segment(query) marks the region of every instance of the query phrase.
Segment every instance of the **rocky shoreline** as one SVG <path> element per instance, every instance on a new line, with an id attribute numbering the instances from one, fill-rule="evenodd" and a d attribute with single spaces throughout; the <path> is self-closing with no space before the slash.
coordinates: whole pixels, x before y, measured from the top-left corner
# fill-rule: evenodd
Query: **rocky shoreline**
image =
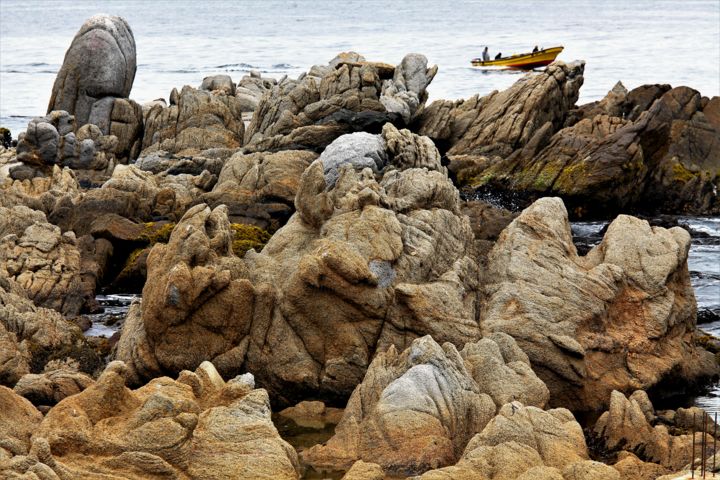
<path id="1" fill-rule="evenodd" d="M 297 79 L 217 75 L 142 106 L 129 98 L 137 67 L 133 34 L 125 19 L 100 15 L 88 19 L 71 43 L 52 90 L 47 115 L 33 119 L 14 147 L 0 148 L 0 474 L 3 478 L 254 479 L 634 479 L 677 478 L 689 470 L 703 412 L 699 407 L 664 409 L 667 395 L 700 389 L 718 378 L 720 342 L 698 330 L 698 309 L 687 264 L 692 235 L 681 226 L 646 221 L 659 215 L 720 215 L 720 101 L 683 86 L 647 85 L 629 91 L 619 83 L 599 102 L 576 106 L 585 63 L 556 63 L 524 77 L 507 90 L 465 100 L 428 102 L 427 89 L 438 70 L 421 54 L 408 54 L 398 66 L 369 61 L 355 52 L 341 53 L 326 65 L 315 65 Z M 99 293 L 137 293 L 112 337 L 84 336 L 88 316 L 125 300 Z M 601 235 L 579 248 L 570 221 L 601 218 L 610 222 Z"/>

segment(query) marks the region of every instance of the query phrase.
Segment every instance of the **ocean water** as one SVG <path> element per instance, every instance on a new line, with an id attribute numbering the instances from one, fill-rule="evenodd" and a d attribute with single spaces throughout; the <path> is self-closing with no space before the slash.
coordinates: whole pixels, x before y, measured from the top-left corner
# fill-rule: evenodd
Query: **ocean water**
<path id="1" fill-rule="evenodd" d="M 491 52 L 508 54 L 529 51 L 536 44 L 542 47 L 565 45 L 561 60 L 583 59 L 587 62 L 580 102 L 598 100 L 620 79 L 629 89 L 649 82 L 691 86 L 707 96 L 720 95 L 720 0 L 620 0 L 468 1 L 412 0 L 389 2 L 380 0 L 318 1 L 301 0 L 195 1 L 132 0 L 100 1 L 56 0 L 49 2 L 29 2 L 25 0 L 0 0 L 0 125 L 10 128 L 15 138 L 32 117 L 45 114 L 54 78 L 75 33 L 86 18 L 97 13 L 119 14 L 128 20 L 136 39 L 138 68 L 131 97 L 142 103 L 160 97 L 167 98 L 172 88 L 187 84 L 198 86 L 206 74 L 229 73 L 236 81 L 253 68 L 272 76 L 296 76 L 314 64 L 325 63 L 341 51 L 356 50 L 369 59 L 397 63 L 408 52 L 424 53 L 440 70 L 429 89 L 431 99 L 466 97 L 508 87 L 520 77 L 518 72 L 488 72 L 472 68 L 469 63 L 487 44 Z"/>

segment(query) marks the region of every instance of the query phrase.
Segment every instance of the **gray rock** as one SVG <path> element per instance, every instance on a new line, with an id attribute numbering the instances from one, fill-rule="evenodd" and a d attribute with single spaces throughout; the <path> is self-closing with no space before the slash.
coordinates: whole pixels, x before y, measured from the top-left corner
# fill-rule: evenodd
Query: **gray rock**
<path id="1" fill-rule="evenodd" d="M 66 54 L 61 68 L 56 78 L 48 108 L 48 112 L 55 110 L 64 110 L 74 115 L 79 126 L 88 122 L 93 104 L 98 100 L 107 96 L 124 98 L 129 96 L 134 79 L 136 70 L 136 54 L 134 37 L 130 28 L 126 21 L 120 17 L 104 15 L 95 15 L 86 21 L 79 30 Z"/>
<path id="2" fill-rule="evenodd" d="M 340 137 L 327 146 L 319 158 L 322 162 L 327 186 L 332 188 L 337 180 L 341 166 L 345 164 L 350 164 L 358 170 L 368 167 L 377 173 L 384 167 L 387 160 L 384 141 L 381 135 L 374 135 L 364 132 L 358 132 Z"/>
<path id="3" fill-rule="evenodd" d="M 223 92 L 227 95 L 235 95 L 235 91 L 236 87 L 229 75 L 220 74 L 220 75 L 209 76 L 204 78 L 202 83 L 199 89 L 206 91 L 219 91 Z"/>

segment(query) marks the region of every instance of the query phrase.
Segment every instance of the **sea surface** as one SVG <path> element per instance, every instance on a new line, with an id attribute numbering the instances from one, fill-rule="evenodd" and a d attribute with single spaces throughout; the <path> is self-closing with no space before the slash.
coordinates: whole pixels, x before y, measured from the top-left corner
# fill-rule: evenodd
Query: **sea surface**
<path id="1" fill-rule="evenodd" d="M 107 1 L 56 0 L 50 1 L 0 0 L 0 125 L 11 129 L 15 138 L 32 117 L 45 114 L 54 79 L 75 33 L 88 17 L 97 13 L 119 14 L 128 20 L 136 39 L 138 68 L 131 96 L 141 103 L 161 97 L 167 98 L 172 87 L 198 86 L 204 76 L 226 72 L 237 81 L 252 68 L 271 76 L 296 76 L 314 64 L 325 64 L 339 52 L 353 50 L 364 54 L 367 59 L 398 63 L 407 52 L 422 52 L 440 71 L 428 89 L 431 99 L 466 97 L 508 87 L 519 78 L 519 72 L 488 72 L 470 67 L 470 62 L 488 44 L 491 54 L 528 52 L 534 47 L 565 46 L 559 60 L 586 60 L 586 73 L 580 103 L 600 99 L 620 79 L 629 89 L 649 82 L 691 86 L 707 96 L 720 95 L 720 0 L 618 0 L 472 1 L 410 0 L 389 2 L 381 0 L 315 1 L 250 0 L 246 1 L 129 0 Z"/>

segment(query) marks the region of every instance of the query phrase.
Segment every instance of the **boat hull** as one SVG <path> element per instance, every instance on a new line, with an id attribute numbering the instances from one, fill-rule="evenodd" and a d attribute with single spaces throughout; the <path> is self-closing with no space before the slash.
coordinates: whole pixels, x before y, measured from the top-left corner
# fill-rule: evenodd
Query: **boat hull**
<path id="1" fill-rule="evenodd" d="M 499 67 L 523 69 L 532 69 L 548 65 L 553 62 L 562 51 L 564 47 L 555 47 L 546 49 L 533 53 L 520 54 L 495 60 L 483 61 L 480 59 L 472 59 L 472 65 L 478 67 Z"/>

